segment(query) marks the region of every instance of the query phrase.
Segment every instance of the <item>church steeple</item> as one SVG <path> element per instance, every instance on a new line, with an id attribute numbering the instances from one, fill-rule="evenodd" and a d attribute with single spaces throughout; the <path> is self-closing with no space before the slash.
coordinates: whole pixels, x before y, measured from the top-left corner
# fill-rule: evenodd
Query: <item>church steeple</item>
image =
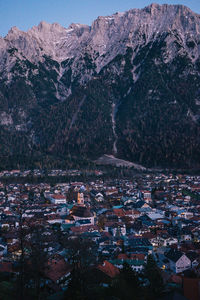
<path id="1" fill-rule="evenodd" d="M 80 205 L 84 205 L 84 194 L 79 192 L 78 191 L 77 200 L 77 204 Z"/>

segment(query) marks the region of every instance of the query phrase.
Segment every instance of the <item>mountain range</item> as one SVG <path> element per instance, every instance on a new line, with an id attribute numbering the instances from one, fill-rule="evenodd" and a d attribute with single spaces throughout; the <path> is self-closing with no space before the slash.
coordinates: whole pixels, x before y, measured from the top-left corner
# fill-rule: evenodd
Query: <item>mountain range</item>
<path id="1" fill-rule="evenodd" d="M 14 26 L 4 38 L 0 36 L 0 167 L 42 166 L 51 161 L 65 162 L 74 157 L 80 160 L 95 160 L 105 154 L 149 167 L 199 169 L 200 164 L 200 16 L 183 5 L 164 5 L 152 4 L 142 9 L 132 9 L 123 13 L 116 13 L 111 16 L 99 17 L 90 26 L 72 23 L 67 29 L 56 23 L 50 24 L 43 22 L 24 33 Z"/>

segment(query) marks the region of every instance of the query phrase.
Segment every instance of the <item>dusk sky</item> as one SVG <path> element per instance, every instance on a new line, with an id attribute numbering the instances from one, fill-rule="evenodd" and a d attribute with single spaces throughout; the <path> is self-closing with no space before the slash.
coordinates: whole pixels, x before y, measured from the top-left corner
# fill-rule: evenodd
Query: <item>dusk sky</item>
<path id="1" fill-rule="evenodd" d="M 161 4 L 165 3 L 170 4 L 183 4 L 189 7 L 195 12 L 200 13 L 200 0 L 180 0 L 172 1 L 168 0 L 162 1 L 132 0 L 0 0 L 0 35 L 5 36 L 11 27 L 16 26 L 20 29 L 26 31 L 33 26 L 38 24 L 41 20 L 51 23 L 56 22 L 67 28 L 72 22 L 86 24 L 90 25 L 94 19 L 96 19 L 99 15 L 103 16 L 112 14 L 118 11 L 122 12 L 133 8 L 142 8 L 154 2 Z"/>

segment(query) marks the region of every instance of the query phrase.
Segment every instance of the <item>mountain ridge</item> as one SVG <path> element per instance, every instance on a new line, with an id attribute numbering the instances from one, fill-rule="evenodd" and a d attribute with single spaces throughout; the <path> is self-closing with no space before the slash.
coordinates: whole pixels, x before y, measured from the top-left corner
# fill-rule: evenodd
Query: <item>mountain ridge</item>
<path id="1" fill-rule="evenodd" d="M 71 24 L 67 29 L 56 23 L 50 24 L 43 22 L 25 32 L 13 27 L 6 36 L 0 39 L 0 104 L 1 158 L 11 157 L 15 154 L 37 157 L 52 156 L 60 156 L 65 159 L 73 154 L 85 158 L 96 159 L 104 154 L 108 154 L 149 167 L 182 167 L 193 168 L 200 165 L 199 157 L 200 135 L 199 127 L 200 115 L 200 58 L 200 16 L 183 5 L 159 5 L 154 3 L 140 10 L 135 9 L 105 17 L 98 17 L 91 25 Z M 52 131 L 55 135 L 51 136 Z"/>

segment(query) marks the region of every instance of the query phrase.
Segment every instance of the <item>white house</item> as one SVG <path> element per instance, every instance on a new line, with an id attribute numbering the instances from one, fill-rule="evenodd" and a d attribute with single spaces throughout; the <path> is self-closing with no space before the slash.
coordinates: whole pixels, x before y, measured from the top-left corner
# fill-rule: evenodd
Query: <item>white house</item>
<path id="1" fill-rule="evenodd" d="M 59 194 L 52 194 L 54 195 L 50 194 L 52 195 L 48 195 L 48 197 L 51 202 L 51 203 L 56 204 L 66 204 L 66 196 Z"/>
<path id="2" fill-rule="evenodd" d="M 176 249 L 172 249 L 167 253 L 165 255 L 169 261 L 169 268 L 175 273 L 180 273 L 186 270 L 191 268 L 191 260 L 184 254 L 180 251 Z"/>
<path id="3" fill-rule="evenodd" d="M 177 244 L 178 243 L 178 239 L 174 237 L 170 237 L 162 239 L 164 240 L 163 245 L 163 246 L 167 247 L 168 246 L 172 246 L 170 245 Z"/>
<path id="4" fill-rule="evenodd" d="M 125 262 L 129 264 L 129 265 L 132 269 L 133 270 L 137 272 L 141 272 L 144 268 L 144 262 L 143 260 L 139 260 L 125 259 L 126 260 L 122 259 L 117 259 L 115 260 L 111 260 L 110 262 L 118 268 L 121 269 L 123 268 L 123 265 Z"/>

